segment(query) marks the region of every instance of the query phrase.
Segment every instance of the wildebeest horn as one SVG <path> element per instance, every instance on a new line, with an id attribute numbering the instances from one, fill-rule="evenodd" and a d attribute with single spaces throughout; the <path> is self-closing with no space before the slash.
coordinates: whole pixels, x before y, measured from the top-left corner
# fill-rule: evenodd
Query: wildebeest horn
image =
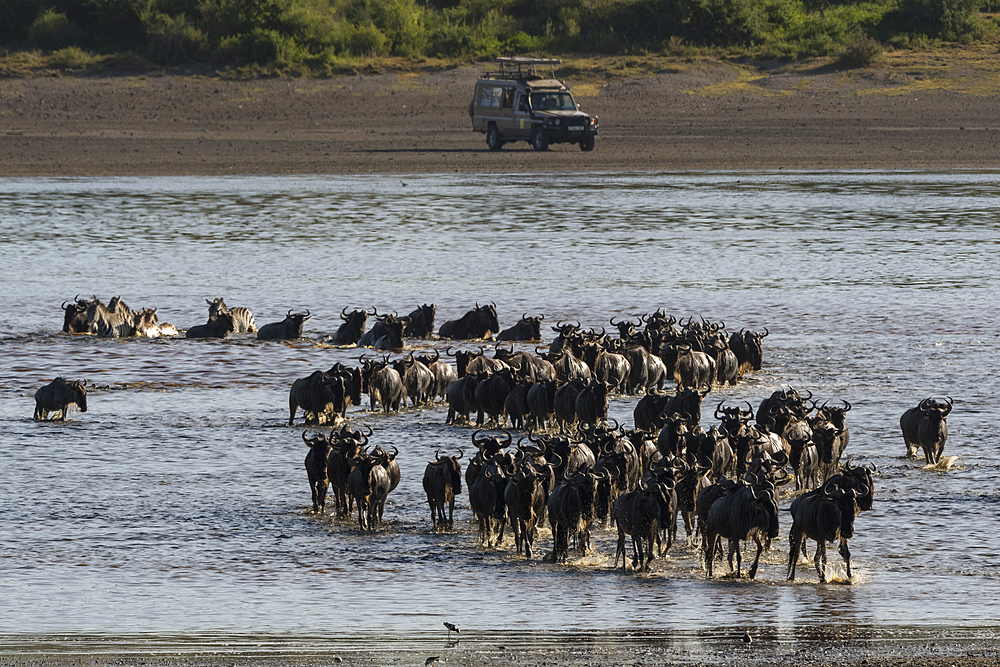
<path id="1" fill-rule="evenodd" d="M 289 309 L 286 314 L 286 318 L 290 318 L 291 316 L 292 311 L 293 310 Z"/>
<path id="2" fill-rule="evenodd" d="M 340 315 L 341 319 L 342 319 L 347 322 L 348 316 L 347 318 L 346 313 L 347 307 L 345 306 Z"/>
<path id="3" fill-rule="evenodd" d="M 440 449 L 437 449 L 435 455 L 435 462 L 440 460 Z"/>
<path id="4" fill-rule="evenodd" d="M 766 326 L 765 328 L 764 326 L 765 333 L 760 337 L 766 337 L 769 335 L 769 331 Z"/>
<path id="5" fill-rule="evenodd" d="M 720 416 L 719 412 L 721 408 L 725 401 L 725 399 L 723 399 L 718 405 L 715 411 L 714 416 L 715 419 L 722 419 L 722 416 L 726 416 L 724 415 Z"/>
<path id="6" fill-rule="evenodd" d="M 206 298 L 205 300 L 208 305 L 213 305 L 213 302 Z M 93 298 L 96 300 L 96 294 Z"/>
<path id="7" fill-rule="evenodd" d="M 457 461 L 458 460 L 464 457 L 464 451 L 460 448 L 458 450 L 459 454 L 455 457 Z"/>
<path id="8" fill-rule="evenodd" d="M 311 317 L 311 313 L 308 308 L 307 310 L 306 308 L 306 312 L 304 318 L 304 319 L 308 319 Z"/>
<path id="9" fill-rule="evenodd" d="M 614 316 L 613 315 L 610 319 L 609 323 L 613 326 L 616 327 L 623 322 L 620 321 L 617 325 L 614 320 L 615 320 Z"/>
<path id="10" fill-rule="evenodd" d="M 66 301 L 64 301 L 61 306 L 62 309 L 65 310 L 67 309 L 66 303 L 68 302 Z"/>
<path id="11" fill-rule="evenodd" d="M 472 434 L 472 441 L 478 449 L 482 449 L 482 448 L 487 440 L 488 442 L 488 438 L 481 440 L 483 441 L 477 440 L 477 436 L 482 430 L 477 428 Z"/>
<path id="12" fill-rule="evenodd" d="M 509 446 L 512 442 L 513 440 L 513 436 L 510 432 L 505 429 L 503 429 L 503 433 L 507 436 L 506 444 L 505 442 L 504 447 L 505 447 Z"/>

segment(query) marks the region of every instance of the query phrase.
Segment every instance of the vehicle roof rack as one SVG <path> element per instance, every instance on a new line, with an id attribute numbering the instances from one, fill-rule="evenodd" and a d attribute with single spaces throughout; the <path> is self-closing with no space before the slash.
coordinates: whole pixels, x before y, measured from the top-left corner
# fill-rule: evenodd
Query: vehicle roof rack
<path id="1" fill-rule="evenodd" d="M 535 76 L 534 67 L 539 66 L 550 66 L 554 75 L 555 66 L 562 63 L 562 59 L 533 58 L 521 56 L 512 56 L 508 57 L 499 57 L 495 59 L 497 70 L 487 70 L 484 74 L 484 78 L 508 80 L 524 80 Z"/>

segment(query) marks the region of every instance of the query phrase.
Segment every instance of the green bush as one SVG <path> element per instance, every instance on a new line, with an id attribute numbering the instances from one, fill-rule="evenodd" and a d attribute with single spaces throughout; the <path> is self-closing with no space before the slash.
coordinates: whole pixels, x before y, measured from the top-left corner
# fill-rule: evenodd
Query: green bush
<path id="1" fill-rule="evenodd" d="M 54 51 L 75 44 L 82 36 L 79 28 L 70 22 L 67 14 L 48 9 L 36 18 L 28 29 L 27 36 L 30 43 L 36 47 L 48 51 Z"/>
<path id="2" fill-rule="evenodd" d="M 208 40 L 201 30 L 188 23 L 184 15 L 173 17 L 160 13 L 153 13 L 145 19 L 148 42 L 146 52 L 150 61 L 164 65 L 189 64 L 203 59 L 208 54 Z"/>
<path id="3" fill-rule="evenodd" d="M 849 68 L 857 68 L 868 67 L 875 63 L 883 55 L 883 47 L 878 41 L 868 35 L 859 27 L 852 36 L 844 45 L 838 56 L 838 63 Z"/>

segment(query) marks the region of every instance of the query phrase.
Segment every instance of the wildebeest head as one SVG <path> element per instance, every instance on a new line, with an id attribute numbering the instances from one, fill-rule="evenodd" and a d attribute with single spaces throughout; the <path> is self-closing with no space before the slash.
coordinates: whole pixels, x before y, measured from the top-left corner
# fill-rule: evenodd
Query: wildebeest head
<path id="1" fill-rule="evenodd" d="M 930 396 L 921 402 L 918 407 L 923 415 L 935 421 L 943 421 L 951 411 L 953 406 L 953 400 L 948 396 L 945 402 L 937 401 Z"/>
<path id="2" fill-rule="evenodd" d="M 621 320 L 616 323 L 614 317 L 610 317 L 610 324 L 618 329 L 619 333 L 619 338 L 623 340 L 629 340 L 638 329 L 641 324 L 641 319 L 637 322 L 633 322 L 629 320 Z"/>
<path id="3" fill-rule="evenodd" d="M 63 332 L 68 333 L 86 333 L 89 329 L 87 317 L 88 309 L 90 305 L 88 301 L 79 299 L 79 294 L 68 306 L 66 301 L 62 305 L 64 312 L 64 319 Z"/>
<path id="4" fill-rule="evenodd" d="M 64 381 L 67 389 L 73 398 L 73 402 L 75 402 L 81 412 L 87 412 L 87 396 L 86 381 Z"/>

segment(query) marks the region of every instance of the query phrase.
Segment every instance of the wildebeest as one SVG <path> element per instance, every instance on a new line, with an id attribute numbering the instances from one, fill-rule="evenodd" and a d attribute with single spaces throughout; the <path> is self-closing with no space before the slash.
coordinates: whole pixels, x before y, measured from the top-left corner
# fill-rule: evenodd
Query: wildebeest
<path id="1" fill-rule="evenodd" d="M 235 331 L 235 323 L 232 315 L 228 313 L 220 313 L 205 324 L 193 326 L 186 331 L 185 338 L 226 338 L 228 334 Z"/>
<path id="2" fill-rule="evenodd" d="M 920 402 L 916 407 L 908 409 L 900 418 L 900 425 L 907 450 L 907 457 L 915 456 L 917 445 L 924 450 L 926 464 L 934 464 L 940 461 L 948 435 L 946 419 L 953 407 L 953 400 L 949 397 L 943 402 L 936 401 L 931 396 Z"/>
<path id="3" fill-rule="evenodd" d="M 327 466 L 327 474 L 331 488 L 334 494 L 337 516 L 346 517 L 350 515 L 353 499 L 349 492 L 348 483 L 349 476 L 355 466 L 354 460 L 361 455 L 368 443 L 373 431 L 369 426 L 367 435 L 361 431 L 350 429 L 346 424 L 338 431 L 333 431 L 329 434 L 328 438 L 333 448 L 328 457 Z"/>
<path id="4" fill-rule="evenodd" d="M 357 503 L 359 516 L 360 529 L 372 531 L 378 526 L 382 519 L 381 512 L 390 489 L 390 481 L 388 473 L 384 465 L 386 456 L 383 452 L 382 456 L 374 456 L 362 455 L 353 460 L 355 466 L 348 477 L 348 485 L 351 495 Z"/>
<path id="5" fill-rule="evenodd" d="M 402 350 L 404 346 L 403 333 L 406 322 L 406 318 L 400 318 L 392 314 L 386 316 L 381 321 L 385 328 L 385 333 L 376 340 L 371 346 L 376 349 L 383 350 Z"/>
<path id="6" fill-rule="evenodd" d="M 435 348 L 433 359 L 428 355 L 419 355 L 415 358 L 425 365 L 432 373 L 434 380 L 430 393 L 432 398 L 438 398 L 442 399 L 446 398 L 447 391 L 452 382 L 458 379 L 457 373 L 454 367 L 446 361 L 441 360 L 439 352 Z"/>
<path id="7" fill-rule="evenodd" d="M 531 418 L 530 426 L 535 429 L 544 429 L 554 415 L 554 399 L 557 389 L 557 383 L 553 380 L 539 381 L 532 384 L 527 393 L 526 399 Z"/>
<path id="8" fill-rule="evenodd" d="M 288 425 L 293 425 L 297 410 L 300 406 L 305 414 L 306 423 L 316 424 L 323 423 L 330 417 L 334 418 L 341 413 L 347 397 L 344 387 L 344 380 L 336 375 L 317 370 L 307 377 L 298 379 L 293 382 L 289 395 L 289 408 L 290 414 Z"/>
<path id="9" fill-rule="evenodd" d="M 429 461 L 424 473 L 422 484 L 426 494 L 434 528 L 441 524 L 446 524 L 449 528 L 452 526 L 455 498 L 462 490 L 462 473 L 459 461 L 463 456 L 463 452 L 460 448 L 458 455 L 441 457 L 440 450 L 436 450 L 435 461 Z M 445 519 L 444 508 L 447 502 L 449 510 L 447 519 Z"/>
<path id="10" fill-rule="evenodd" d="M 536 342 L 541 340 L 540 327 L 541 322 L 545 316 L 529 317 L 524 313 L 521 319 L 514 325 L 500 332 L 495 339 L 499 342 L 506 341 L 534 341 Z"/>
<path id="11" fill-rule="evenodd" d="M 757 551 L 748 575 L 750 579 L 755 579 L 764 539 L 772 539 L 778 535 L 778 509 L 770 488 L 760 488 L 755 484 L 741 481 L 733 492 L 716 500 L 708 510 L 706 518 L 706 551 L 705 558 L 709 578 L 712 577 L 715 552 L 720 537 L 729 540 L 728 560 L 732 571 L 734 551 L 736 556 L 735 576 L 740 576 L 742 557 L 738 542 L 753 539 L 757 546 Z"/>
<path id="12" fill-rule="evenodd" d="M 446 338 L 458 340 L 487 339 L 500 330 L 495 304 L 480 306 L 476 303 L 475 308 L 464 315 L 459 319 L 446 321 L 441 326 L 438 334 L 440 338 Z"/>
<path id="13" fill-rule="evenodd" d="M 319 434 L 309 439 L 304 431 L 301 437 L 309 449 L 304 462 L 310 486 L 312 498 L 312 512 L 324 514 L 326 498 L 329 484 L 328 473 L 328 458 L 334 447 L 327 436 Z"/>
<path id="14" fill-rule="evenodd" d="M 509 473 L 505 466 L 497 462 L 496 457 L 484 461 L 483 468 L 469 487 L 469 498 L 470 506 L 479 524 L 479 532 L 480 542 L 489 549 L 501 544 L 506 523 L 506 504 L 504 494 Z"/>
<path id="15" fill-rule="evenodd" d="M 591 525 L 594 519 L 594 504 L 599 476 L 606 478 L 608 474 L 606 470 L 598 475 L 590 470 L 584 470 L 567 477 L 550 494 L 547 508 L 549 521 L 553 538 L 553 551 L 550 558 L 554 562 L 565 562 L 568 556 L 570 538 L 575 538 L 578 548 L 585 554 L 590 542 Z"/>
<path id="16" fill-rule="evenodd" d="M 508 367 L 487 376 L 481 375 L 475 390 L 475 399 L 477 410 L 477 425 L 482 425 L 486 416 L 502 425 L 505 418 L 505 405 L 507 397 L 516 384 L 512 370 Z"/>
<path id="17" fill-rule="evenodd" d="M 668 492 L 662 485 L 640 483 L 638 488 L 623 494 L 615 501 L 611 512 L 618 529 L 618 540 L 614 567 L 617 567 L 618 557 L 622 558 L 623 572 L 626 568 L 625 535 L 631 536 L 633 543 L 633 555 L 632 564 L 634 569 L 648 570 L 654 555 L 653 545 L 666 515 L 670 513 L 670 500 Z"/>
<path id="18" fill-rule="evenodd" d="M 449 407 L 445 423 L 455 424 L 459 416 L 464 422 L 468 422 L 468 414 L 478 410 L 475 393 L 479 380 L 477 375 L 466 375 L 450 383 L 446 393 L 446 397 Z"/>
<path id="19" fill-rule="evenodd" d="M 403 383 L 405 396 L 408 397 L 414 407 L 428 403 L 432 400 L 436 379 L 428 367 L 413 357 L 412 351 L 407 357 L 393 362 L 392 366 L 401 376 Z"/>
<path id="20" fill-rule="evenodd" d="M 666 348 L 673 350 L 671 358 L 673 362 L 673 377 L 679 388 L 700 389 L 710 389 L 716 379 L 716 363 L 714 358 L 704 352 L 693 349 L 690 344 L 676 342 Z M 672 367 L 665 351 L 662 356 L 668 370 Z"/>
<path id="21" fill-rule="evenodd" d="M 306 313 L 300 313 L 292 314 L 291 310 L 288 311 L 284 320 L 280 322 L 265 324 L 257 331 L 257 338 L 260 340 L 294 340 L 302 337 L 302 333 L 304 321 L 310 318 L 311 314 L 307 308 Z"/>
<path id="22" fill-rule="evenodd" d="M 209 319 L 210 321 L 223 314 L 228 313 L 232 316 L 234 333 L 256 333 L 257 329 L 253 315 L 249 309 L 245 307 L 228 308 L 223 299 L 220 297 L 210 301 L 206 298 L 206 302 L 209 306 Z"/>
<path id="23" fill-rule="evenodd" d="M 738 363 L 738 372 L 740 376 L 750 370 L 758 371 L 762 369 L 762 339 L 770 334 L 766 326 L 763 334 L 757 332 L 741 330 L 732 334 L 729 341 L 729 347 L 736 356 Z"/>
<path id="24" fill-rule="evenodd" d="M 536 532 L 536 523 L 544 512 L 546 496 L 543 486 L 552 473 L 549 467 L 538 469 L 532 462 L 524 461 L 510 477 L 504 490 L 504 498 L 518 554 L 522 553 L 522 547 L 526 558 L 530 559 L 532 555 L 532 547 Z"/>
<path id="25" fill-rule="evenodd" d="M 82 412 L 87 412 L 87 398 L 86 381 L 68 381 L 58 376 L 50 383 L 38 389 L 34 395 L 36 404 L 33 416 L 34 421 L 45 420 L 50 412 L 54 412 L 53 421 L 65 421 L 67 406 L 74 405 Z"/>
<path id="26" fill-rule="evenodd" d="M 90 303 L 85 300 L 81 300 L 77 294 L 72 303 L 63 302 L 62 307 L 64 311 L 64 317 L 63 332 L 71 334 L 78 334 L 89 333 L 90 329 L 87 317 L 87 313 Z"/>
<path id="27" fill-rule="evenodd" d="M 373 411 L 380 407 L 387 414 L 390 410 L 397 411 L 405 405 L 405 387 L 400 374 L 389 365 L 387 358 L 380 361 L 376 360 L 368 360 L 361 356 L 362 366 L 361 370 L 363 385 L 363 391 L 369 395 L 369 409 Z"/>
<path id="28" fill-rule="evenodd" d="M 574 406 L 577 423 L 581 425 L 596 425 L 607 421 L 607 414 L 609 406 L 609 386 L 601 380 L 594 380 L 584 383 L 575 397 Z"/>
<path id="29" fill-rule="evenodd" d="M 355 310 L 348 314 L 346 306 L 340 315 L 343 322 L 332 336 L 327 339 L 328 344 L 347 346 L 357 344 L 364 333 L 366 323 L 369 313 L 365 310 Z M 373 313 L 377 316 L 377 311 L 373 307 Z"/>
<path id="30" fill-rule="evenodd" d="M 413 311 L 406 317 L 406 324 L 403 332 L 406 337 L 413 338 L 429 338 L 433 332 L 436 313 L 436 305 L 432 304 L 424 304 Z"/>
<path id="31" fill-rule="evenodd" d="M 858 492 L 853 489 L 845 490 L 828 483 L 815 492 L 801 496 L 793 501 L 789 510 L 792 515 L 792 525 L 789 535 L 790 550 L 788 568 L 788 581 L 794 580 L 796 563 L 806 538 L 814 540 L 818 543 L 814 561 L 820 582 L 826 582 L 826 542 L 840 541 L 839 551 L 844 560 L 848 579 L 851 579 L 850 552 L 847 540 L 853 536 L 854 521 L 859 509 L 856 500 Z"/>

